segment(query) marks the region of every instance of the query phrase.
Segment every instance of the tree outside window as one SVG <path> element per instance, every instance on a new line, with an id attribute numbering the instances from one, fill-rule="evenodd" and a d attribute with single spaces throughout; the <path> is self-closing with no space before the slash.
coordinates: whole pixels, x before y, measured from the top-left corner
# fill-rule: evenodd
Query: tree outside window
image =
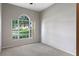
<path id="1" fill-rule="evenodd" d="M 15 39 L 19 39 L 28 38 L 32 37 L 32 21 L 26 16 L 21 16 L 20 18 L 13 20 L 12 21 L 12 38 Z"/>

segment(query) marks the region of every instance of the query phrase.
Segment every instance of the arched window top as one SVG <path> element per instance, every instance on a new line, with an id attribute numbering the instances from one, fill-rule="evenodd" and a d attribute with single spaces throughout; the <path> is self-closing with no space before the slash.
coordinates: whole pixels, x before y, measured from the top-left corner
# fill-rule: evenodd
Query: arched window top
<path id="1" fill-rule="evenodd" d="M 30 38 L 32 37 L 32 23 L 30 19 L 28 19 L 30 18 L 24 15 L 21 16 L 17 18 L 19 19 L 16 19 L 12 20 L 12 33 L 13 37 L 12 35 L 13 39 L 17 39 Z"/>
<path id="2" fill-rule="evenodd" d="M 25 16 L 21 16 L 20 15 L 19 20 L 28 20 L 29 22 L 29 18 L 28 17 L 24 15 Z"/>

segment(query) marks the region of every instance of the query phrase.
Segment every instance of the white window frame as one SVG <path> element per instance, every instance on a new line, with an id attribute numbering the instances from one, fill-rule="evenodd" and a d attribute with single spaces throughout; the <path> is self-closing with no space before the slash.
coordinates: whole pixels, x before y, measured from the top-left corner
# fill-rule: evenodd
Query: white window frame
<path id="1" fill-rule="evenodd" d="M 12 23 L 13 20 L 18 20 L 18 24 L 19 24 L 19 19 L 21 16 L 26 16 L 29 19 L 29 21 L 31 21 L 32 22 L 32 29 L 31 30 L 32 30 L 32 33 L 30 32 L 30 29 L 29 29 L 29 32 L 30 32 L 29 34 L 29 38 L 21 38 L 21 39 L 32 39 L 33 38 L 33 35 L 32 35 L 33 34 L 33 30 L 32 29 L 33 29 L 33 23 L 32 20 L 30 20 L 29 16 L 25 14 L 21 15 L 17 18 L 11 20 L 11 34 L 13 32 Z M 18 38 L 15 40 L 20 39 L 19 37 L 19 25 L 18 25 Z M 13 40 L 13 33 L 11 37 L 12 37 Z M 31 37 L 30 37 L 30 33 L 31 33 Z M 29 22 L 29 25 L 30 25 L 30 22 Z M 30 27 L 30 26 L 29 27 Z"/>

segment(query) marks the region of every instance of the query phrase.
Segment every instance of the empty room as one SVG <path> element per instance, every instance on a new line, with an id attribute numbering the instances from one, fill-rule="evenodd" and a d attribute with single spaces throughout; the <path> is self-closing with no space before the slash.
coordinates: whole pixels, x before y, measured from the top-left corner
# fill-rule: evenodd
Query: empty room
<path id="1" fill-rule="evenodd" d="M 0 3 L 0 56 L 75 56 L 76 54 L 76 3 Z"/>

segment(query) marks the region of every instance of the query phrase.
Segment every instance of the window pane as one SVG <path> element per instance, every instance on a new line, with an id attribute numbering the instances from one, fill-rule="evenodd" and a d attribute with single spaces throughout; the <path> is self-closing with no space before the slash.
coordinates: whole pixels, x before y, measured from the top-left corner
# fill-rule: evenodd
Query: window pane
<path id="1" fill-rule="evenodd" d="M 12 35 L 13 39 L 18 39 L 18 20 L 12 20 Z"/>
<path id="2" fill-rule="evenodd" d="M 19 37 L 22 38 L 29 38 L 29 30 L 25 28 L 23 28 L 21 27 L 19 31 Z"/>
<path id="3" fill-rule="evenodd" d="M 13 30 L 12 33 L 13 39 L 18 39 L 18 31 L 17 30 Z"/>
<path id="4" fill-rule="evenodd" d="M 29 21 L 28 17 L 26 16 L 22 16 L 18 19 L 23 20 L 28 20 Z"/>
<path id="5" fill-rule="evenodd" d="M 13 39 L 18 39 L 18 35 L 13 35 Z"/>
<path id="6" fill-rule="evenodd" d="M 29 38 L 29 32 L 30 34 L 29 29 L 29 19 L 26 19 L 28 18 L 24 16 L 20 16 L 22 17 L 19 21 L 19 29 L 20 27 L 19 32 L 19 38 Z"/>
<path id="7" fill-rule="evenodd" d="M 30 37 L 32 37 L 32 21 L 30 21 Z"/>
<path id="8" fill-rule="evenodd" d="M 12 20 L 12 28 L 15 29 L 18 27 L 18 20 Z"/>
<path id="9" fill-rule="evenodd" d="M 22 39 L 23 38 L 27 38 L 32 37 L 32 24 L 28 18 L 27 16 L 22 16 L 16 20 L 12 20 L 12 33 L 13 39 L 18 39 L 18 38 Z"/>

